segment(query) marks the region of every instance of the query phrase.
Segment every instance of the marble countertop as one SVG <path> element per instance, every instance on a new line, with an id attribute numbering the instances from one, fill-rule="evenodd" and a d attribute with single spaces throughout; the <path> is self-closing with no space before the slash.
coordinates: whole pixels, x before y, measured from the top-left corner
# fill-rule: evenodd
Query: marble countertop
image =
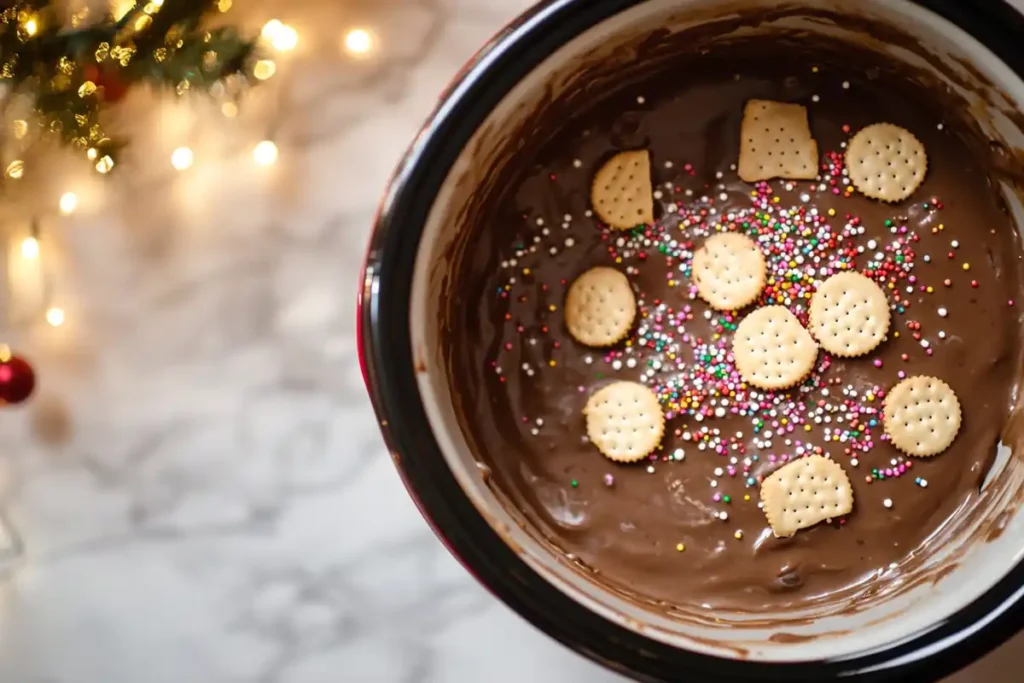
<path id="1" fill-rule="evenodd" d="M 34 217 L 39 220 L 48 305 L 64 310 L 64 324 L 51 327 L 29 310 L 0 331 L 38 370 L 39 388 L 31 403 L 0 414 L 0 518 L 11 535 L 0 558 L 0 681 L 7 683 L 239 683 L 621 681 L 553 643 L 489 596 L 440 546 L 408 499 L 382 443 L 360 378 L 354 336 L 356 281 L 376 203 L 396 161 L 450 78 L 491 34 L 529 3 L 525 0 L 252 0 L 231 11 L 253 28 L 275 17 L 297 28 L 297 49 L 276 56 L 277 74 L 243 101 L 238 117 L 225 117 L 218 102 L 186 103 L 133 96 L 125 105 L 135 138 L 124 168 L 104 181 L 72 164 L 26 159 L 26 175 L 2 222 L 8 248 Z M 1012 644 L 954 681 L 998 683 L 1017 655 Z M 264 138 L 277 143 L 278 163 L 262 168 L 253 162 L 251 147 Z M 173 148 L 188 145 L 194 152 L 194 166 L 179 173 L 169 164 Z M 367 52 L 345 37 L 356 28 L 368 29 L 372 42 Z M 70 190 L 79 198 L 75 212 L 61 216 L 57 199 Z"/>

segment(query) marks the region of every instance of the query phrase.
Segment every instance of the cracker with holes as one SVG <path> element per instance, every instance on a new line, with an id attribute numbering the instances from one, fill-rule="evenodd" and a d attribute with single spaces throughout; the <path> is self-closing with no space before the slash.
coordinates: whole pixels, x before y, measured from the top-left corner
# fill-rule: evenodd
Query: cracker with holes
<path id="1" fill-rule="evenodd" d="M 651 389 L 639 383 L 622 381 L 609 384 L 593 394 L 584 407 L 584 412 L 588 437 L 604 456 L 616 462 L 627 463 L 639 461 L 654 452 L 659 446 L 664 433 L 664 418 L 658 398 Z"/>
<path id="2" fill-rule="evenodd" d="M 892 444 L 901 451 L 909 455 L 919 457 L 930 457 L 940 454 L 951 445 L 958 433 L 961 425 L 961 410 L 958 398 L 952 388 L 942 380 L 927 376 L 913 376 L 905 379 L 890 390 L 884 401 L 883 410 L 884 429 Z"/>
<path id="3" fill-rule="evenodd" d="M 761 485 L 760 494 L 763 510 L 774 535 L 783 538 L 793 536 L 797 531 L 849 514 L 853 507 L 853 491 L 847 474 L 837 462 L 820 455 L 812 455 L 788 463 L 765 478 Z"/>
<path id="4" fill-rule="evenodd" d="M 758 246 L 751 238 L 739 233 L 720 233 L 711 237 L 695 252 L 692 263 L 692 277 L 699 295 L 715 309 L 723 311 L 737 310 L 755 302 L 766 283 L 766 259 Z"/>
<path id="5" fill-rule="evenodd" d="M 582 344 L 599 348 L 613 345 L 628 335 L 636 315 L 636 301 L 631 285 L 623 273 L 608 267 L 595 267 L 581 274 L 569 287 L 564 308 L 565 323 L 571 335 Z"/>
<path id="6" fill-rule="evenodd" d="M 641 225 L 653 223 L 654 219 L 653 207 L 653 195 L 650 166 L 650 158 L 647 150 L 621 152 L 612 157 L 598 170 L 593 179 L 591 189 L 591 202 L 594 211 L 601 220 L 613 228 L 625 230 Z"/>
<path id="7" fill-rule="evenodd" d="M 735 331 L 733 342 L 733 353 L 736 366 L 742 378 L 749 384 L 766 390 L 780 390 L 795 386 L 810 374 L 816 361 L 818 347 L 811 335 L 787 308 L 780 306 L 767 306 L 756 310 L 742 320 Z"/>
<path id="8" fill-rule="evenodd" d="M 741 179 L 747 182 L 756 182 L 775 178 L 796 179 L 815 179 L 818 173 L 818 146 L 810 131 L 806 108 L 801 105 L 764 100 L 750 100 L 746 104 L 742 121 L 738 174 Z"/>
<path id="9" fill-rule="evenodd" d="M 924 181 L 928 166 L 927 155 L 923 144 L 909 131 L 889 123 L 877 123 L 862 129 L 848 143 L 846 153 L 846 168 L 853 185 L 865 196 L 887 202 L 899 202 L 911 196 Z"/>
<path id="10" fill-rule="evenodd" d="M 841 357 L 857 357 L 868 353 L 876 348 L 886 337 L 891 319 L 888 301 L 885 294 L 875 282 L 863 275 L 853 272 L 843 272 L 830 277 L 821 284 L 811 299 L 809 310 L 809 323 L 810 331 L 826 351 Z"/>

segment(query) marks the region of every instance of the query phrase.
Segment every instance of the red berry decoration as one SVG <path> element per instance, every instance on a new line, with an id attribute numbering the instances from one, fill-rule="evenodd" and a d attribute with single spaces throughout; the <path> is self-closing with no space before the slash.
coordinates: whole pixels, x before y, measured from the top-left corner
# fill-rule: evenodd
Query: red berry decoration
<path id="1" fill-rule="evenodd" d="M 18 404 L 23 402 L 31 396 L 35 387 L 35 375 L 34 370 L 28 362 L 19 356 L 8 353 L 0 353 L 0 403 L 7 404 Z M 0 352 L 4 351 L 0 347 Z"/>

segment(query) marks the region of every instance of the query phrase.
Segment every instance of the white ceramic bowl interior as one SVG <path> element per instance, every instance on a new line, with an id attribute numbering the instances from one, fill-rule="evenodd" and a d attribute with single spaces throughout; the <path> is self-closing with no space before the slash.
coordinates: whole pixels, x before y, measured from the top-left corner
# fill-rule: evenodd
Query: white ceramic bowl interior
<path id="1" fill-rule="evenodd" d="M 413 283 L 411 318 L 412 347 L 417 357 L 418 380 L 431 426 L 448 464 L 475 507 L 530 566 L 573 599 L 625 627 L 682 648 L 730 658 L 743 651 L 746 658 L 763 661 L 803 661 L 868 652 L 919 633 L 976 599 L 1024 557 L 1024 518 L 1018 514 L 1008 519 L 1000 536 L 988 542 L 971 541 L 972 528 L 962 528 L 933 555 L 919 572 L 954 563 L 956 567 L 937 581 L 914 586 L 915 576 L 893 565 L 878 577 L 892 587 L 895 595 L 854 614 L 837 613 L 808 622 L 809 614 L 781 613 L 773 626 L 764 626 L 764 620 L 721 613 L 718 627 L 682 621 L 626 600 L 583 576 L 518 525 L 515 512 L 507 510 L 489 487 L 461 431 L 453 409 L 437 311 L 443 310 L 451 244 L 465 235 L 468 202 L 509 150 L 509 136 L 553 87 L 556 94 L 571 86 L 582 55 L 593 62 L 655 29 L 680 31 L 759 6 L 772 7 L 772 1 L 649 0 L 600 24 L 565 45 L 517 85 L 492 112 L 456 162 L 434 204 L 418 252 Z M 802 4 L 814 8 L 858 13 L 915 37 L 930 55 L 893 47 L 837 24 L 792 14 L 765 25 L 739 29 L 745 35 L 772 32 L 780 27 L 795 28 L 865 45 L 942 78 L 965 99 L 984 132 L 1010 149 L 1024 148 L 1024 135 L 1003 111 L 1024 111 L 1024 83 L 984 46 L 949 22 L 905 0 L 860 0 L 856 3 L 814 0 Z M 986 523 L 1005 510 L 1018 508 L 1024 486 L 1024 465 L 1008 458 L 1008 449 L 1003 447 L 986 485 Z M 1020 226 L 1024 215 L 1014 189 L 1003 188 Z M 780 631 L 796 637 L 768 640 Z M 978 73 L 989 83 L 978 83 Z"/>

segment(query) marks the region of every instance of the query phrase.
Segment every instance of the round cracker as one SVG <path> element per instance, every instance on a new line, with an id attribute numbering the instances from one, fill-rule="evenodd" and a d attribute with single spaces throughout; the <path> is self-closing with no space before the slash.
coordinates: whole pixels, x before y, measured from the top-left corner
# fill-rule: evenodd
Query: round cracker
<path id="1" fill-rule="evenodd" d="M 612 228 L 626 230 L 642 225 L 654 223 L 653 194 L 650 165 L 650 156 L 648 150 L 636 150 L 618 153 L 607 161 L 595 174 L 591 187 L 591 203 L 597 216 Z"/>
<path id="2" fill-rule="evenodd" d="M 928 376 L 914 376 L 903 380 L 890 390 L 884 401 L 883 410 L 884 429 L 894 447 L 909 455 L 919 457 L 931 457 L 943 452 L 952 444 L 960 429 L 962 416 L 959 400 L 951 387 L 940 379 Z"/>
<path id="3" fill-rule="evenodd" d="M 692 264 L 692 277 L 699 295 L 715 309 L 723 311 L 737 310 L 755 302 L 765 285 L 767 267 L 764 255 L 756 243 L 748 236 L 738 233 L 719 233 L 706 240 L 702 247 L 695 252 Z"/>
<path id="4" fill-rule="evenodd" d="M 910 197 L 924 181 L 928 166 L 926 150 L 921 142 L 909 131 L 889 123 L 877 123 L 862 129 L 848 143 L 846 154 L 846 167 L 850 178 L 856 188 L 866 196 L 888 202 L 898 202 Z"/>
<path id="5" fill-rule="evenodd" d="M 885 338 L 890 325 L 891 317 L 887 296 L 874 281 L 859 273 L 843 272 L 828 278 L 820 285 L 811 300 L 809 308 L 809 323 L 810 331 L 826 351 L 841 357 L 854 357 L 863 355 L 875 349 Z"/>
<path id="6" fill-rule="evenodd" d="M 636 301 L 631 285 L 623 273 L 608 267 L 595 267 L 581 274 L 569 287 L 564 308 L 565 323 L 571 335 L 582 344 L 593 347 L 606 347 L 614 344 L 628 335 L 636 315 Z"/>
<path id="7" fill-rule="evenodd" d="M 789 537 L 801 529 L 808 528 L 825 521 L 841 517 L 850 513 L 853 507 L 854 495 L 848 476 L 840 464 L 823 455 L 812 455 L 791 461 L 764 479 L 760 491 L 763 511 L 775 537 Z"/>
<path id="8" fill-rule="evenodd" d="M 656 394 L 649 388 L 636 382 L 620 381 L 605 386 L 591 396 L 584 407 L 588 437 L 605 457 L 617 462 L 627 463 L 641 460 L 657 450 L 664 433 L 664 416 Z"/>
<path id="9" fill-rule="evenodd" d="M 796 385 L 808 376 L 814 368 L 818 348 L 812 336 L 789 310 L 781 306 L 766 306 L 753 312 L 740 322 L 734 334 L 733 351 L 736 366 L 742 378 L 749 384 L 764 389 L 772 390 L 785 389 Z"/>

